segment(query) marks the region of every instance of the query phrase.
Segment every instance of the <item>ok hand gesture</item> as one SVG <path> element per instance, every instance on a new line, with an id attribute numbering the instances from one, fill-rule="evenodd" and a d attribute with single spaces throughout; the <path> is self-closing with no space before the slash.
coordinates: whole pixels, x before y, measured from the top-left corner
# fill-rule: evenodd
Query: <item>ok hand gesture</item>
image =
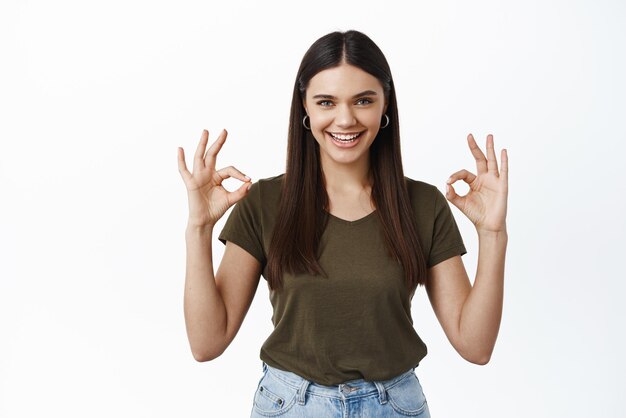
<path id="1" fill-rule="evenodd" d="M 189 207 L 189 221 L 199 225 L 214 225 L 233 204 L 245 197 L 251 184 L 251 179 L 232 166 L 215 170 L 216 157 L 227 137 L 227 131 L 223 130 L 215 141 L 205 153 L 205 149 L 208 141 L 208 131 L 204 129 L 195 154 L 193 164 L 193 174 L 187 170 L 183 148 L 178 147 L 178 168 L 188 191 Z M 235 191 L 231 193 L 222 186 L 223 180 L 232 177 L 237 178 L 245 183 Z"/>
<path id="2" fill-rule="evenodd" d="M 453 174 L 447 181 L 447 187 L 446 198 L 467 216 L 475 226 L 479 234 L 483 232 L 506 232 L 506 220 L 508 189 L 508 156 L 505 148 L 501 152 L 502 168 L 499 172 L 495 154 L 493 136 L 488 134 L 486 143 L 487 157 L 481 151 L 471 134 L 468 134 L 468 144 L 477 164 L 477 176 L 466 170 L 461 170 Z M 463 180 L 469 185 L 470 191 L 464 196 L 458 196 L 452 185 L 458 180 Z"/>

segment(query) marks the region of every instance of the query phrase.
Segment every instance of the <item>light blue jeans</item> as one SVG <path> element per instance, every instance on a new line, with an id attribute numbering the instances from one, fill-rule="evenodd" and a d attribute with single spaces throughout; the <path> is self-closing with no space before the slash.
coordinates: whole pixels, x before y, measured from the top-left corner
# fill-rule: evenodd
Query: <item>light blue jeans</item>
<path id="1" fill-rule="evenodd" d="M 251 418 L 267 417 L 300 418 L 312 417 L 317 418 L 371 418 L 404 417 L 409 416 L 423 418 L 430 418 L 430 414 L 424 393 L 413 368 L 394 378 L 384 381 L 367 381 L 363 379 L 353 380 L 334 386 L 323 386 L 307 380 L 291 372 L 276 369 L 263 362 L 263 375 L 255 392 Z"/>

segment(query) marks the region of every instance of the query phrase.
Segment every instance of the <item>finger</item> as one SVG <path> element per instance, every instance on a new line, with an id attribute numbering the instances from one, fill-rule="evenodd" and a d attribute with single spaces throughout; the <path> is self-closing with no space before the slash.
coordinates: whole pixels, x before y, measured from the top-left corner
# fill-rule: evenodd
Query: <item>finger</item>
<path id="1" fill-rule="evenodd" d="M 245 183 L 242 185 L 236 190 L 232 192 L 229 192 L 228 197 L 229 204 L 232 205 L 236 203 L 247 195 L 252 184 L 250 183 Z"/>
<path id="2" fill-rule="evenodd" d="M 204 159 L 205 166 L 212 169 L 215 167 L 216 157 L 223 145 L 227 136 L 227 132 L 224 128 L 216 140 L 209 148 L 206 152 Z"/>
<path id="3" fill-rule="evenodd" d="M 467 170 L 463 169 L 452 174 L 446 183 L 451 185 L 452 184 L 458 180 L 462 180 L 468 184 L 470 184 L 476 179 L 476 175 L 475 175 Z"/>
<path id="4" fill-rule="evenodd" d="M 508 168 L 509 170 L 508 163 L 508 154 L 506 149 L 501 150 L 501 162 L 502 164 L 500 174 L 503 179 L 508 183 Z"/>
<path id="5" fill-rule="evenodd" d="M 476 161 L 477 167 L 477 174 L 481 174 L 487 172 L 488 168 L 487 164 L 487 160 L 485 156 L 478 146 L 471 133 L 467 136 L 468 144 L 473 155 Z"/>
<path id="6" fill-rule="evenodd" d="M 464 205 L 465 197 L 462 197 L 457 194 L 454 189 L 452 185 L 448 184 L 446 186 L 446 197 L 448 201 L 455 205 L 458 209 L 462 210 L 462 209 Z"/>
<path id="7" fill-rule="evenodd" d="M 244 182 L 248 182 L 251 181 L 251 178 L 232 166 L 229 166 L 216 171 L 217 175 L 221 178 L 220 182 L 228 178 L 235 178 L 240 180 Z"/>
<path id="8" fill-rule="evenodd" d="M 194 173 L 204 167 L 204 162 L 202 157 L 208 141 L 208 132 L 205 128 L 202 133 L 201 138 L 198 145 L 194 156 L 193 169 Z"/>
<path id="9" fill-rule="evenodd" d="M 493 173 L 499 176 L 497 161 L 494 148 L 494 144 L 493 135 L 489 134 L 487 137 L 486 145 L 487 151 L 488 171 Z"/>
<path id="10" fill-rule="evenodd" d="M 186 166 L 184 152 L 183 148 L 179 147 L 178 148 L 178 169 L 181 175 L 185 181 L 192 177 Z"/>

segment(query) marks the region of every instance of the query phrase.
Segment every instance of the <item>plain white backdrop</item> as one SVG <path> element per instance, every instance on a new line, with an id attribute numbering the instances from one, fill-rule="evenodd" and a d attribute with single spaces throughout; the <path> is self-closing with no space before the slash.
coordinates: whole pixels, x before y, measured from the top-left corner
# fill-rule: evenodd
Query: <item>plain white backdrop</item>
<path id="1" fill-rule="evenodd" d="M 290 99 L 299 62 L 311 43 L 329 31 L 355 29 L 365 32 L 382 48 L 392 68 L 399 105 L 405 175 L 436 185 L 443 193 L 448 175 L 462 168 L 477 172 L 465 138 L 470 131 L 484 150 L 486 134 L 494 134 L 497 156 L 504 147 L 511 158 L 504 310 L 499 337 L 491 361 L 483 367 L 466 362 L 452 348 L 435 317 L 423 287 L 415 293 L 412 310 L 415 326 L 430 351 L 417 370 L 434 417 L 624 417 L 625 306 L 623 161 L 626 137 L 626 5 L 618 1 L 442 1 L 401 3 L 365 1 L 270 2 L 30 1 L 2 0 L 0 11 L 0 417 L 249 417 L 253 394 L 261 375 L 259 349 L 272 328 L 267 286 L 263 279 L 237 338 L 218 360 L 197 364 L 190 353 L 183 318 L 187 195 L 177 168 L 177 147 L 184 147 L 189 167 L 203 128 L 209 129 L 211 142 L 223 127 L 231 133 L 218 158 L 218 167 L 234 165 L 256 180 L 284 172 Z M 477 262 L 477 237 L 472 223 L 451 205 L 469 252 L 462 258 L 473 282 Z M 219 263 L 224 247 L 214 236 L 214 263 Z M 463 195 L 468 189 L 457 183 L 457 191 Z M 215 229 L 219 232 L 229 211 Z"/>

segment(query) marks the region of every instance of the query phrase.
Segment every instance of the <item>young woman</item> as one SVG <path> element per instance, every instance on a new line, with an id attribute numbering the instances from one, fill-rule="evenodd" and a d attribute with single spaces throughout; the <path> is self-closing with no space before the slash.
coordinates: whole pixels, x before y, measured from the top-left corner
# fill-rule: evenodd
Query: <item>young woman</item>
<path id="1" fill-rule="evenodd" d="M 253 299 L 261 274 L 267 280 L 273 311 L 274 330 L 261 349 L 263 373 L 254 396 L 252 416 L 313 417 L 364 417 L 431 416 L 415 369 L 428 350 L 413 327 L 410 305 L 417 286 L 424 285 L 435 313 L 453 347 L 467 360 L 480 365 L 489 362 L 497 337 L 502 311 L 504 264 L 507 241 L 506 223 L 508 158 L 505 149 L 501 154 L 502 167 L 498 170 L 492 135 L 487 136 L 485 156 L 470 134 L 467 142 L 477 165 L 477 175 L 461 169 L 449 178 L 445 197 L 435 186 L 403 176 L 397 104 L 392 76 L 384 55 L 369 37 L 357 31 L 332 32 L 316 41 L 305 54 L 296 77 L 291 109 L 286 172 L 254 182 L 233 166 L 216 170 L 216 158 L 227 137 L 225 129 L 207 151 L 208 132 L 204 130 L 195 154 L 192 174 L 186 167 L 183 149 L 178 150 L 179 170 L 188 191 L 189 221 L 186 231 L 187 261 L 184 306 L 187 331 L 192 353 L 198 362 L 217 358 L 233 340 Z M 474 223 L 479 237 L 478 269 L 473 287 L 460 257 L 467 252 L 446 198 Z M 226 245 L 222 261 L 214 275 L 211 244 L 214 224 L 237 202 L 218 238 Z M 233 177 L 245 183 L 237 191 L 229 192 L 220 185 L 224 179 Z M 471 187 L 466 196 L 458 196 L 451 185 L 461 179 Z"/>

